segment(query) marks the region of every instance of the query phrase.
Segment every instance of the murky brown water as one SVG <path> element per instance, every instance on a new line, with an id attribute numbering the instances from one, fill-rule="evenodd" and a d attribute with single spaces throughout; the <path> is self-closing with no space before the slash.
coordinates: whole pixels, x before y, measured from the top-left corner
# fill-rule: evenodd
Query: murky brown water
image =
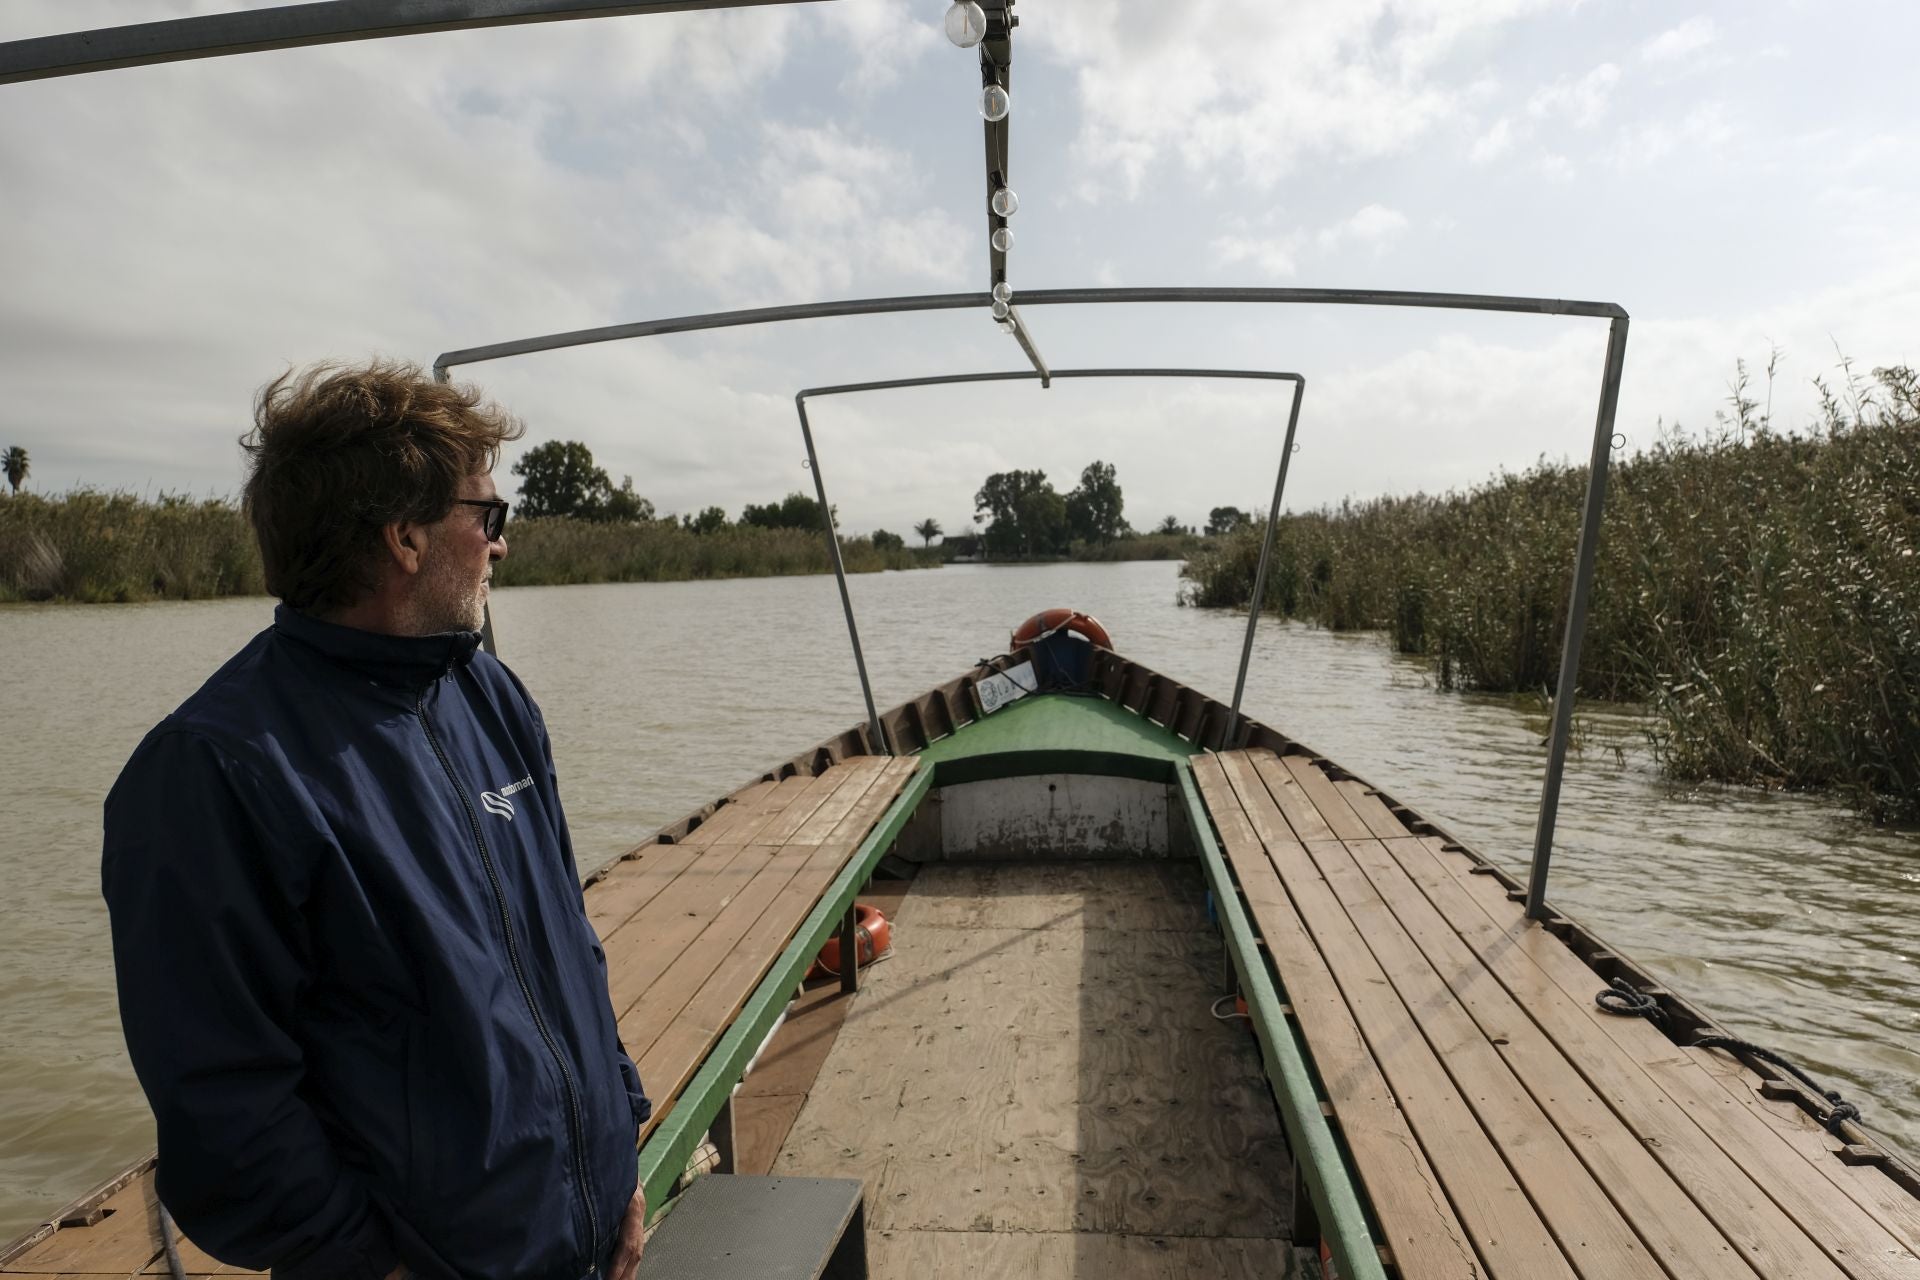
<path id="1" fill-rule="evenodd" d="M 1631 717 L 1584 715 L 1587 749 L 1568 769 L 1551 896 L 1740 1033 L 1789 1053 L 1860 1101 L 1868 1121 L 1911 1153 L 1920 1149 L 1920 955 L 1920 832 L 1874 829 L 1830 802 L 1736 791 L 1673 791 L 1651 772 Z M 0 832 L 0 1244 L 151 1148 L 151 1125 L 121 1047 L 97 868 L 100 800 L 140 736 L 270 618 L 270 601 L 242 600 L 186 605 L 0 608 Z M 502 653 L 539 697 L 554 735 L 564 794 L 583 868 L 595 865 L 745 778 L 863 717 L 832 581 L 828 578 L 502 590 L 495 602 Z M 1436 695 L 1377 639 L 1266 626 L 1249 680 L 1248 710 L 1421 809 L 1492 856 L 1518 866 L 1530 850 L 1546 726 L 1544 711 L 1504 699 Z M 883 706 L 906 698 L 1003 648 L 1011 625 L 1040 608 L 1069 603 L 1099 615 L 1126 654 L 1223 699 L 1230 695 L 1244 619 L 1176 607 L 1173 564 L 950 568 L 854 580 L 870 668 Z"/>

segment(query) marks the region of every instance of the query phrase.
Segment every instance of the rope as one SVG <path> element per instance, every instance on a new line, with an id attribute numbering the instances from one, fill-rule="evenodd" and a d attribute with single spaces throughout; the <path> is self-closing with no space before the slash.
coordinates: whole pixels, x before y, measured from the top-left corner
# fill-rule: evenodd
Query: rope
<path id="1" fill-rule="evenodd" d="M 1856 1105 L 1846 1101 L 1838 1091 L 1825 1089 L 1803 1069 L 1777 1053 L 1757 1044 L 1733 1037 L 1717 1035 L 1703 1035 L 1694 1039 L 1689 1047 L 1720 1049 L 1751 1056 L 1788 1072 L 1829 1103 L 1829 1113 L 1819 1121 L 1834 1136 L 1843 1137 L 1841 1126 L 1846 1122 L 1859 1120 L 1862 1114 Z M 1621 979 L 1613 978 L 1608 988 L 1597 993 L 1594 1001 L 1604 1011 L 1617 1016 L 1641 1016 L 1657 1023 L 1665 1023 L 1665 1014 L 1654 997 L 1632 987 Z"/>
<path id="2" fill-rule="evenodd" d="M 1838 1091 L 1825 1089 L 1801 1068 L 1780 1055 L 1761 1046 L 1733 1037 L 1710 1035 L 1698 1037 L 1692 1047 L 1717 1048 L 1750 1055 L 1787 1071 L 1830 1104 L 1830 1111 L 1819 1122 L 1836 1137 L 1844 1137 L 1841 1126 L 1846 1122 L 1860 1120 L 1861 1113 L 1856 1105 L 1846 1101 Z"/>
<path id="3" fill-rule="evenodd" d="M 1617 1016 L 1641 1016 L 1655 1022 L 1665 1022 L 1665 1015 L 1655 998 L 1634 988 L 1619 978 L 1613 978 L 1608 988 L 1596 994 L 1595 1002 L 1604 1011 Z"/>
<path id="4" fill-rule="evenodd" d="M 1250 1015 L 1234 1011 L 1222 1013 L 1221 1009 L 1223 1005 L 1236 998 L 1234 994 L 1228 994 L 1213 1001 L 1210 1010 L 1211 1014 L 1216 1020 L 1225 1021 L 1230 1021 L 1238 1019 L 1250 1019 Z"/>
<path id="5" fill-rule="evenodd" d="M 170 1274 L 173 1280 L 186 1280 L 184 1267 L 177 1246 L 176 1228 L 170 1213 L 164 1204 L 160 1204 L 159 1213 L 162 1241 Z"/>

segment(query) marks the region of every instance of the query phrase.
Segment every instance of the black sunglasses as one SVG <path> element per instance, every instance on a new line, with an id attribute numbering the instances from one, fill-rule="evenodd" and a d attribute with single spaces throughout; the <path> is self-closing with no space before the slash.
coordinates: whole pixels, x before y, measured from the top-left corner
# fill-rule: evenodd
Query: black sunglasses
<path id="1" fill-rule="evenodd" d="M 502 536 L 509 509 L 509 502 L 498 498 L 489 500 L 455 499 L 456 504 L 481 507 L 487 509 L 487 513 L 483 518 L 483 528 L 488 541 L 498 540 Z"/>

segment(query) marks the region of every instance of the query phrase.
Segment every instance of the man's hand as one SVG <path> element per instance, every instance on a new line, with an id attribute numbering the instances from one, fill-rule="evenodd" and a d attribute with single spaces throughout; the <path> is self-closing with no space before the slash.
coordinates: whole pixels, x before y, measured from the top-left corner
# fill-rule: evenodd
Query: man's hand
<path id="1" fill-rule="evenodd" d="M 605 1280 L 633 1280 L 643 1252 L 646 1232 L 647 1204 L 643 1187 L 637 1187 L 618 1229 L 618 1243 L 609 1263 Z"/>

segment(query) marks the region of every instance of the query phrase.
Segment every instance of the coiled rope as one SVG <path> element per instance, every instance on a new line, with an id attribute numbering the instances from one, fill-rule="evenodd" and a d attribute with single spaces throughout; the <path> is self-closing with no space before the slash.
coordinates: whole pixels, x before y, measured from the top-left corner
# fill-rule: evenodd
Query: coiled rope
<path id="1" fill-rule="evenodd" d="M 1842 1138 L 1841 1126 L 1847 1121 L 1860 1119 L 1861 1113 L 1856 1105 L 1846 1101 L 1838 1091 L 1825 1089 L 1803 1069 L 1772 1050 L 1739 1038 L 1717 1035 L 1704 1035 L 1694 1039 L 1689 1047 L 1716 1048 L 1749 1055 L 1787 1071 L 1828 1102 L 1830 1111 L 1819 1121 L 1830 1133 Z M 1604 1012 L 1618 1016 L 1641 1016 L 1658 1023 L 1666 1021 L 1665 1014 L 1654 997 L 1634 988 L 1621 979 L 1613 978 L 1608 988 L 1596 993 L 1595 1002 Z"/>

